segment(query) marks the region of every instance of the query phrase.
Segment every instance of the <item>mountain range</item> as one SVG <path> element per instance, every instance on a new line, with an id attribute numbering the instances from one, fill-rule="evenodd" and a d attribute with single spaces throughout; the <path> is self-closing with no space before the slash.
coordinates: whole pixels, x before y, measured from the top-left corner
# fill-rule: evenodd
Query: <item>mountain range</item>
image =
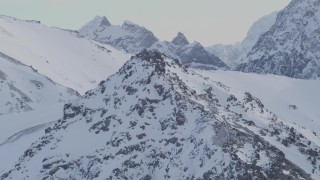
<path id="1" fill-rule="evenodd" d="M 172 57 L 177 58 L 186 64 L 197 66 L 206 67 L 210 67 L 215 69 L 220 68 L 226 69 L 227 65 L 223 62 L 216 56 L 208 51 L 198 42 L 190 43 L 187 39 L 182 33 L 178 33 L 177 37 L 174 38 L 172 42 L 165 41 L 161 42 L 155 37 L 153 33 L 145 28 L 135 24 L 129 21 L 125 21 L 121 26 L 117 25 L 113 25 L 108 21 L 106 17 L 97 16 L 92 20 L 85 25 L 79 30 L 79 34 L 90 39 L 92 39 L 102 43 L 108 44 L 120 50 L 134 54 L 138 53 L 144 49 L 156 50 L 165 54 Z"/>
<path id="2" fill-rule="evenodd" d="M 69 30 L 42 25 L 39 21 L 17 19 L 13 17 L 0 16 L 0 180 L 14 179 L 140 179 L 144 180 L 159 179 L 186 179 L 190 180 L 229 179 L 245 180 L 250 179 L 298 180 L 320 179 L 320 95 L 318 48 L 319 10 L 320 3 L 316 0 L 293 0 L 285 9 L 263 17 L 253 24 L 244 40 L 234 45 L 214 45 L 206 48 L 198 42 L 190 42 L 181 31 L 170 41 L 160 41 L 150 30 L 126 20 L 122 25 L 112 25 L 106 17 L 97 16 L 78 30 Z"/>
<path id="3" fill-rule="evenodd" d="M 175 38 L 170 42 L 166 41 L 156 43 L 149 48 L 149 50 L 153 50 L 164 53 L 165 54 L 171 57 L 179 59 L 183 64 L 187 64 L 192 66 L 194 67 L 198 67 L 214 69 L 228 69 L 228 67 L 223 61 L 213 54 L 207 51 L 206 50 L 199 42 L 189 43 L 189 42 L 185 36 L 185 35 L 180 32 L 179 32 Z"/>

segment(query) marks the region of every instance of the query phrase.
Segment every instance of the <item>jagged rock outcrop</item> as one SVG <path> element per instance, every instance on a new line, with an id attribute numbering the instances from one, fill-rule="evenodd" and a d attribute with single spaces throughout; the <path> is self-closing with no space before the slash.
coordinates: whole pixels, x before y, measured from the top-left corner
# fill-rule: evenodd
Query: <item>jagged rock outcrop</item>
<path id="1" fill-rule="evenodd" d="M 173 44 L 181 46 L 186 45 L 190 44 L 189 43 L 189 42 L 183 33 L 179 32 L 177 35 L 172 41 Z"/>

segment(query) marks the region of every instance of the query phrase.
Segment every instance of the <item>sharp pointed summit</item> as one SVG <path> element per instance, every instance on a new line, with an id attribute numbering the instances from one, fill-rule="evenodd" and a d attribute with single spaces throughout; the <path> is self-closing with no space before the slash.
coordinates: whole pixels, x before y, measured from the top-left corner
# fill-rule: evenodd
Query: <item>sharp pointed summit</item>
<path id="1" fill-rule="evenodd" d="M 185 45 L 189 44 L 189 42 L 183 33 L 179 32 L 176 37 L 172 40 L 172 43 L 176 45 Z"/>
<path id="2" fill-rule="evenodd" d="M 104 16 L 97 16 L 95 17 L 81 28 L 79 31 L 83 34 L 87 35 L 85 36 L 92 35 L 93 35 L 91 30 L 94 29 L 99 29 L 109 26 L 111 26 L 111 24 L 108 19 Z"/>
<path id="3" fill-rule="evenodd" d="M 108 19 L 104 16 L 97 16 L 93 19 L 93 23 L 94 21 L 101 24 L 99 25 L 101 26 L 111 26 L 111 24 Z"/>

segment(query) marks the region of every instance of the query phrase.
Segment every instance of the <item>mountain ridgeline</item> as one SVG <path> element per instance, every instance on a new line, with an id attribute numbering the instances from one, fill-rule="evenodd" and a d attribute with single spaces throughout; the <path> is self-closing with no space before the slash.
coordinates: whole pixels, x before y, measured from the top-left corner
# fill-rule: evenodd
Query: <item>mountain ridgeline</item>
<path id="1" fill-rule="evenodd" d="M 149 50 L 158 51 L 163 53 L 171 57 L 175 58 L 180 59 L 183 64 L 191 65 L 191 66 L 200 68 L 211 69 L 228 69 L 228 66 L 221 60 L 216 56 L 213 54 L 209 52 L 199 43 L 198 42 L 190 43 L 189 42 L 185 36 L 185 35 L 180 32 L 179 32 L 175 38 L 170 42 L 166 41 L 159 42 L 154 44 L 153 46 L 149 48 Z"/>
<path id="2" fill-rule="evenodd" d="M 154 36 L 152 32 L 142 27 L 126 21 L 122 26 L 114 26 L 104 17 L 97 17 L 78 31 L 82 35 L 100 42 L 109 44 L 115 47 L 135 54 L 139 52 L 143 49 L 155 50 L 164 53 L 169 56 L 178 59 L 184 64 L 207 69 L 230 69 L 245 72 L 250 72 L 262 74 L 272 74 L 285 76 L 293 78 L 310 79 L 318 78 L 320 76 L 319 45 L 319 26 L 320 22 L 319 3 L 317 0 L 302 0 L 304 1 L 293 0 L 283 11 L 272 13 L 256 21 L 250 29 L 245 39 L 240 43 L 233 45 L 215 45 L 208 47 L 203 47 L 200 43 L 196 42 L 190 43 L 184 35 L 180 32 L 171 42 L 165 41 L 160 41 Z"/>
<path id="3" fill-rule="evenodd" d="M 242 42 L 231 45 L 217 44 L 216 44 L 212 46 L 206 47 L 207 51 L 208 51 L 216 55 L 224 62 L 229 66 L 233 68 L 234 67 L 240 63 L 241 63 L 241 59 L 244 59 L 252 48 L 257 42 L 260 36 L 271 28 L 271 27 L 275 22 L 278 12 L 276 11 L 259 19 L 255 22 L 253 24 L 250 28 L 245 38 Z"/>
<path id="4" fill-rule="evenodd" d="M 130 53 L 134 54 L 138 53 L 144 49 L 154 49 L 164 53 L 171 57 L 178 58 L 182 63 L 192 65 L 196 67 L 210 68 L 217 69 L 228 69 L 227 65 L 223 62 L 216 56 L 208 51 L 198 42 L 190 43 L 187 39 L 182 33 L 178 33 L 177 37 L 174 38 L 172 42 L 166 42 L 168 41 L 161 42 L 156 38 L 152 32 L 143 27 L 128 21 L 125 21 L 121 26 L 117 25 L 113 25 L 108 21 L 106 17 L 97 16 L 93 20 L 89 22 L 80 29 L 79 32 L 80 35 L 94 40 L 103 43 L 111 45 L 116 48 L 123 50 Z"/>

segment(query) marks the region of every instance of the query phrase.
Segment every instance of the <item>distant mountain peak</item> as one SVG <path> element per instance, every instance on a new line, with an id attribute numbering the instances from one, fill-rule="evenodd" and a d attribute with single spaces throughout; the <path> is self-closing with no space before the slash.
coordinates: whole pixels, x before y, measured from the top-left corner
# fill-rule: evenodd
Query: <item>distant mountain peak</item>
<path id="1" fill-rule="evenodd" d="M 182 33 L 179 33 L 177 37 L 171 42 L 159 42 L 155 44 L 151 47 L 148 49 L 152 50 L 156 50 L 161 52 L 170 57 L 176 58 L 180 60 L 183 64 L 187 64 L 191 65 L 195 67 L 203 68 L 216 69 L 226 69 L 228 68 L 225 63 L 222 62 L 218 57 L 211 53 L 205 50 L 205 49 L 200 43 L 195 41 L 191 43 L 188 42 L 185 37 Z"/>
<path id="2" fill-rule="evenodd" d="M 98 22 L 100 22 L 100 26 L 111 26 L 111 24 L 109 20 L 104 16 L 97 16 L 93 19 L 96 20 Z"/>
<path id="3" fill-rule="evenodd" d="M 189 44 L 189 42 L 183 33 L 179 32 L 176 37 L 172 40 L 172 43 L 176 45 L 185 45 Z"/>
<path id="4" fill-rule="evenodd" d="M 96 16 L 90 21 L 82 28 L 81 29 L 85 28 L 88 29 L 88 28 L 91 29 L 95 29 L 101 27 L 111 26 L 111 24 L 108 19 L 104 16 Z"/>
<path id="5" fill-rule="evenodd" d="M 79 30 L 79 34 L 88 38 L 92 39 L 101 43 L 108 44 L 118 49 L 124 50 L 130 53 L 135 54 L 146 48 L 148 48 L 155 43 L 159 41 L 158 40 L 151 31 L 143 27 L 131 22 L 126 20 L 121 26 L 117 25 L 111 25 L 109 21 L 105 17 L 101 17 L 97 16 L 96 18 L 85 25 Z M 101 24 L 106 24 L 102 26 Z"/>

